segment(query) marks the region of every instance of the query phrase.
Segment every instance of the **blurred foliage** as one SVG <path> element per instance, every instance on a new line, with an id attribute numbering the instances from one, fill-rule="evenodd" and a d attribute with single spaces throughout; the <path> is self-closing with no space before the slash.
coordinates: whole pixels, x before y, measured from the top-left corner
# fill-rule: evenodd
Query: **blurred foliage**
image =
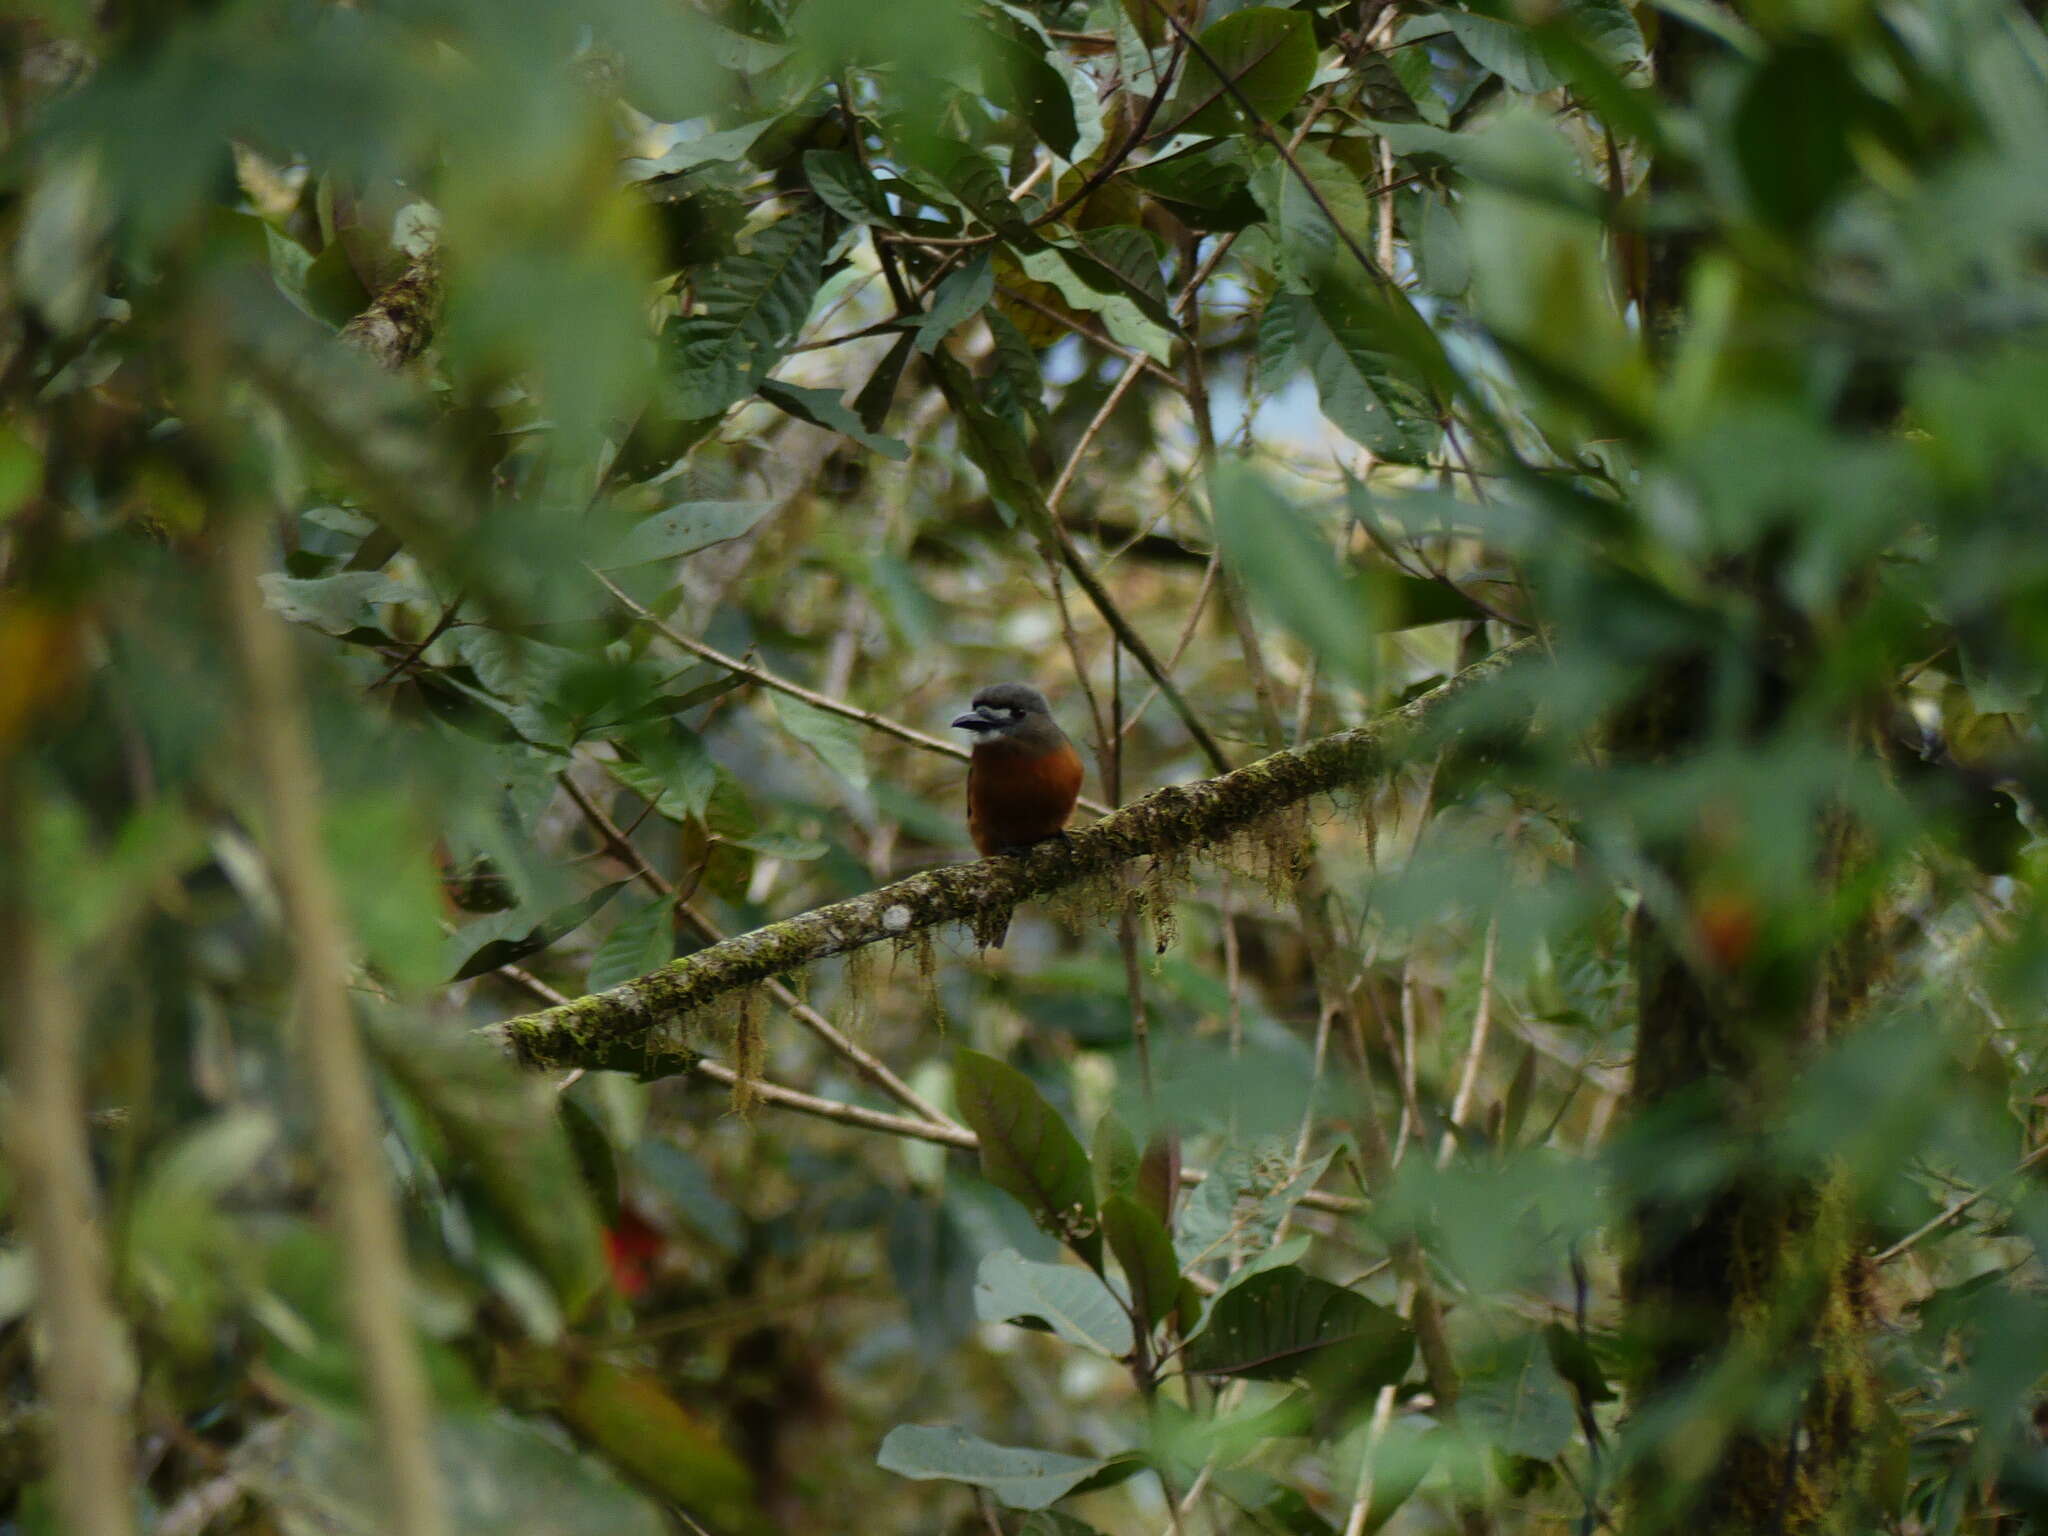
<path id="1" fill-rule="evenodd" d="M 2042 1283 L 2042 699 L 2048 630 L 2048 36 L 2017 0 L 1372 0 L 1280 6 L 1150 0 L 701 0 L 0 6 L 0 778 L 33 924 L 85 1001 L 88 1122 L 113 1282 L 137 1360 L 138 1528 L 179 1536 L 387 1529 L 291 1013 L 293 969 L 218 592 L 223 527 L 260 518 L 272 552 L 261 600 L 294 629 L 411 1275 L 452 1526 L 461 1531 L 1507 1532 L 1740 1528 L 2012 1533 L 2048 1529 L 2048 1322 Z M 987 681 L 1044 686 L 1112 802 L 1213 766 L 1074 577 L 1087 571 L 1236 762 L 1380 715 L 1529 631 L 1542 648 L 1312 825 L 1313 868 L 1292 891 L 1219 857 L 1155 874 L 1154 957 L 1105 892 L 1018 918 L 1007 943 L 820 966 L 806 998 L 980 1139 L 980 1155 L 755 1105 L 693 1077 L 522 1079 L 476 1028 L 642 974 L 705 943 L 964 855 L 960 767 L 860 718 L 936 730 Z M 0 1534 L 54 1530 L 34 1278 L 11 1184 L 0 1181 Z M 776 1009 L 699 1049 L 806 1095 L 901 1113 L 855 1065 Z M 1667 1311 L 1679 1281 L 1742 1307 Z M 1853 1446 L 1813 1429 L 1837 1400 Z"/>

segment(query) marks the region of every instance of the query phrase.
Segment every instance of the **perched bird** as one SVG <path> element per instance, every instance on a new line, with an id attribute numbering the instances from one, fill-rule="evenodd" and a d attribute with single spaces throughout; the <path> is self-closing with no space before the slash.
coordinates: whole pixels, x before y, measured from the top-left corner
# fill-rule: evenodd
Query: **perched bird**
<path id="1" fill-rule="evenodd" d="M 975 735 L 968 777 L 968 827 L 975 846 L 983 856 L 1015 852 L 1061 834 L 1077 800 L 1084 774 L 1081 758 L 1051 714 L 1044 696 L 1025 684 L 1005 683 L 984 687 L 973 697 L 971 710 L 950 723 Z"/>

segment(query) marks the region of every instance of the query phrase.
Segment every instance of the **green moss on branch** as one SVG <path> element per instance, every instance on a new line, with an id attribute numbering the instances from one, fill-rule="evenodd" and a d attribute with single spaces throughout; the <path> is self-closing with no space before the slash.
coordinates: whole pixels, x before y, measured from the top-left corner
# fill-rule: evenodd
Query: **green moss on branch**
<path id="1" fill-rule="evenodd" d="M 849 900 L 821 907 L 716 944 L 609 990 L 490 1026 L 490 1031 L 529 1066 L 631 1070 L 646 1075 L 685 1070 L 691 1055 L 681 1030 L 718 1001 L 771 977 L 884 941 L 903 942 L 943 924 L 964 923 L 981 932 L 1024 901 L 1115 874 L 1140 856 L 1163 859 L 1169 869 L 1311 799 L 1362 782 L 1382 770 L 1402 740 L 1531 652 L 1532 640 L 1508 646 L 1415 701 L 1379 719 L 1206 780 L 1163 788 L 1079 831 L 1018 856 L 1003 856 L 930 870 Z"/>

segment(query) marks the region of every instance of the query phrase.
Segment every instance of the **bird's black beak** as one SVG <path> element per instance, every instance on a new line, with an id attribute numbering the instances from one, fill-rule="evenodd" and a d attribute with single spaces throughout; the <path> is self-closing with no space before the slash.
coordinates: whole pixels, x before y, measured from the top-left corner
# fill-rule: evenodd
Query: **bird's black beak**
<path id="1" fill-rule="evenodd" d="M 975 710 L 955 718 L 950 725 L 954 728 L 978 732 L 994 728 L 1001 722 L 983 711 Z"/>

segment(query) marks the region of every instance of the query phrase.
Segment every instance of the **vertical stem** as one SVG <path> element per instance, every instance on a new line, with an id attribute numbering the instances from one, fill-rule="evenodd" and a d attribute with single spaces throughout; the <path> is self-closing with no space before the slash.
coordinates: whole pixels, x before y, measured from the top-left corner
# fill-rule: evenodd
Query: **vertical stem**
<path id="1" fill-rule="evenodd" d="M 258 601 L 264 531 L 260 518 L 238 517 L 225 535 L 219 574 L 246 690 L 248 737 L 262 784 L 274 867 L 288 913 L 299 988 L 299 1040 L 318 1113 L 320 1147 L 332 1185 L 346 1272 L 349 1316 L 362 1360 L 366 1398 L 386 1482 L 389 1528 L 397 1536 L 440 1536 L 446 1530 L 434 1459 L 430 1402 L 407 1316 L 408 1282 L 398 1211 L 382 1167 L 377 1110 L 348 995 L 343 921 L 320 838 L 317 775 L 288 635 Z"/>
<path id="2" fill-rule="evenodd" d="M 1490 1039 L 1498 934 L 1497 918 L 1489 921 L 1483 954 L 1479 998 L 1476 1006 L 1471 1038 L 1451 1109 L 1450 1126 L 1439 1144 L 1438 1166 L 1447 1166 L 1455 1154 L 1459 1133 L 1467 1126 L 1479 1071 Z"/>
<path id="3" fill-rule="evenodd" d="M 59 1528 L 99 1536 L 120 1536 L 134 1530 L 131 1401 L 134 1388 L 134 1363 L 111 1300 L 104 1241 L 97 1219 L 79 1057 L 81 1019 L 33 915 L 24 821 L 29 798 L 20 771 L 0 768 L 0 967 L 4 967 L 6 1060 L 11 1090 L 3 1140 L 18 1186 L 23 1231 L 36 1268 L 35 1305 L 45 1344 L 38 1370 L 51 1424 L 54 1491 Z"/>

